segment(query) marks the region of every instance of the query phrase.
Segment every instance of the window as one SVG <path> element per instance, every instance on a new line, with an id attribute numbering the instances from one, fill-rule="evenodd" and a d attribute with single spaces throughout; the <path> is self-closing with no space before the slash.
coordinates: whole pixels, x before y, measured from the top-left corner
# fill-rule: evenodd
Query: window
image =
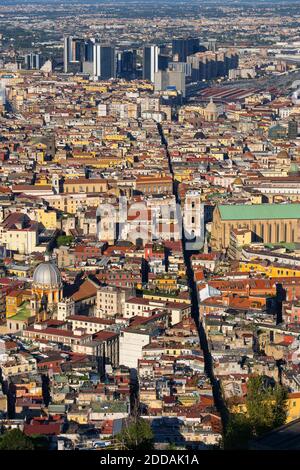
<path id="1" fill-rule="evenodd" d="M 279 242 L 280 240 L 279 241 L 280 237 L 280 227 L 278 223 L 276 226 L 276 242 Z"/>
<path id="2" fill-rule="evenodd" d="M 284 224 L 284 241 L 287 241 L 287 224 Z"/>

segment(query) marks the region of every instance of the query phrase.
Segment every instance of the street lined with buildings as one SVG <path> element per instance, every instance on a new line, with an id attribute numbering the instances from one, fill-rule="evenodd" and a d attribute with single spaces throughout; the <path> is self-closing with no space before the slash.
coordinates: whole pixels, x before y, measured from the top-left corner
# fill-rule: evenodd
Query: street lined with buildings
<path id="1" fill-rule="evenodd" d="M 295 17 L 280 4 L 250 7 L 230 4 L 196 6 L 178 3 L 178 11 L 171 11 L 167 2 L 157 2 L 155 19 L 147 5 L 89 5 L 49 4 L 0 5 L 0 450 L 11 435 L 16 445 L 57 450 L 205 450 L 273 446 L 278 432 L 288 432 L 300 420 L 300 192 L 300 143 L 299 136 L 300 102 L 297 95 L 299 32 L 297 6 L 291 7 Z M 267 445 L 264 440 L 267 430 L 276 434 Z"/>

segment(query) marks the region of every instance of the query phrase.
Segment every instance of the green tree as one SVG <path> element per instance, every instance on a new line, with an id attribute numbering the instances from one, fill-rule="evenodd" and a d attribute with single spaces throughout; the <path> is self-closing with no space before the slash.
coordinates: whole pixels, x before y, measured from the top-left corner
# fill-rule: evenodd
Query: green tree
<path id="1" fill-rule="evenodd" d="M 227 424 L 225 436 L 223 436 L 223 447 L 226 449 L 236 449 L 234 450 L 243 449 L 247 449 L 248 445 L 248 441 L 253 438 L 253 432 L 251 424 L 248 417 L 246 415 L 238 413 L 232 413 L 229 417 L 228 424 Z"/>
<path id="2" fill-rule="evenodd" d="M 287 414 L 287 392 L 286 388 L 278 384 L 274 386 L 266 384 L 265 378 L 261 376 L 254 376 L 249 379 L 247 386 L 247 395 L 246 400 L 247 414 L 240 414 L 234 413 L 230 414 L 223 438 L 223 447 L 226 449 L 246 449 L 249 441 L 273 429 L 282 425 L 286 422 Z"/>
<path id="3" fill-rule="evenodd" d="M 135 418 L 127 421 L 124 427 L 120 433 L 116 437 L 116 442 L 122 449 L 127 450 L 151 450 L 153 447 L 153 432 L 149 423 L 145 420 L 141 418 Z"/>
<path id="4" fill-rule="evenodd" d="M 7 431 L 1 436 L 0 441 L 0 450 L 34 450 L 34 446 L 30 438 L 23 433 L 23 432 L 18 429 L 12 429 L 14 430 Z"/>
<path id="5" fill-rule="evenodd" d="M 287 416 L 287 392 L 286 388 L 278 384 L 273 387 L 266 384 L 264 377 L 260 376 L 254 376 L 249 379 L 247 386 L 247 399 L 246 397 L 247 412 L 250 422 L 254 430 L 254 435 L 258 436 L 275 428 L 284 424 Z"/>
<path id="6" fill-rule="evenodd" d="M 58 249 L 61 246 L 68 246 L 73 242 L 74 238 L 71 236 L 61 235 L 57 237 L 56 242 Z"/>
<path id="7" fill-rule="evenodd" d="M 274 397 L 275 401 L 273 405 L 272 404 L 274 418 L 273 423 L 274 427 L 279 427 L 286 423 L 288 408 L 287 401 L 288 395 L 288 391 L 286 387 L 281 386 L 277 384 L 275 387 L 274 392 Z"/>

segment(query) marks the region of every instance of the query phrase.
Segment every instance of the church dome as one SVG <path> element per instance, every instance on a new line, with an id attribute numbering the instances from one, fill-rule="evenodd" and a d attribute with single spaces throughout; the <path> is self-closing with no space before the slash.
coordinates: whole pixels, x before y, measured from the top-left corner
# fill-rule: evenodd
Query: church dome
<path id="1" fill-rule="evenodd" d="M 285 159 L 289 158 L 289 155 L 287 151 L 283 150 L 282 150 L 277 154 L 277 158 L 281 159 Z"/>
<path id="2" fill-rule="evenodd" d="M 42 288 L 57 288 L 61 286 L 62 281 L 60 272 L 56 265 L 50 262 L 51 261 L 47 261 L 39 264 L 35 269 L 33 276 L 33 282 L 34 286 Z"/>
<path id="3" fill-rule="evenodd" d="M 296 164 L 298 163 L 292 162 L 289 169 L 289 175 L 298 175 L 300 171 L 299 166 Z"/>
<path id="4" fill-rule="evenodd" d="M 211 99 L 206 108 L 207 111 L 212 112 L 217 112 L 217 107 L 215 103 L 214 104 L 213 99 Z"/>

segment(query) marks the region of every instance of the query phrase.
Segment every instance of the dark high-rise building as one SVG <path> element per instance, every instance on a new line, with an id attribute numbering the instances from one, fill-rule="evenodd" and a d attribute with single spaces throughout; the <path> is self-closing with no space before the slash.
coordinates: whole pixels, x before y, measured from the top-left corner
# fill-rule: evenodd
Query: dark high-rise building
<path id="1" fill-rule="evenodd" d="M 68 71 L 68 66 L 72 59 L 72 44 L 73 38 L 70 36 L 65 36 L 64 39 L 64 72 L 67 73 Z"/>
<path id="2" fill-rule="evenodd" d="M 225 56 L 224 52 L 218 52 L 216 56 L 217 66 L 217 76 L 220 77 L 224 77 L 225 75 Z"/>
<path id="3" fill-rule="evenodd" d="M 214 52 L 216 52 L 216 44 L 217 40 L 215 39 L 209 39 L 208 42 L 208 50 Z"/>
<path id="4" fill-rule="evenodd" d="M 228 75 L 229 70 L 238 68 L 239 61 L 239 57 L 237 53 L 233 50 L 227 50 L 225 54 L 225 75 Z"/>
<path id="5" fill-rule="evenodd" d="M 187 58 L 187 62 L 191 67 L 191 77 L 193 82 L 214 80 L 214 79 L 228 75 L 229 70 L 238 68 L 238 54 L 233 50 L 229 50 L 224 53 L 214 53 L 210 51 L 202 52 L 197 53 L 192 55 Z"/>
<path id="6" fill-rule="evenodd" d="M 164 45 L 150 45 L 144 47 L 143 56 L 143 79 L 148 80 L 154 83 L 155 79 L 155 73 L 161 70 L 167 70 L 170 59 L 167 53 Z"/>
<path id="7" fill-rule="evenodd" d="M 31 70 L 36 70 L 40 69 L 41 65 L 41 54 L 39 53 L 30 53 L 25 56 L 25 65 L 26 69 Z"/>
<path id="8" fill-rule="evenodd" d="M 292 120 L 288 122 L 288 138 L 291 140 L 296 139 L 298 135 L 298 122 L 294 120 Z"/>
<path id="9" fill-rule="evenodd" d="M 154 83 L 154 75 L 158 70 L 158 65 L 159 47 L 155 45 L 148 45 L 150 46 L 145 46 L 143 52 L 143 79 L 148 80 Z"/>
<path id="10" fill-rule="evenodd" d="M 169 56 L 165 54 L 159 54 L 158 57 L 158 70 L 160 70 L 164 71 L 168 69 L 168 67 L 170 60 Z"/>
<path id="11" fill-rule="evenodd" d="M 64 36 L 64 72 L 67 73 L 71 71 L 81 71 L 82 63 L 85 59 L 85 41 L 82 39 L 75 38 L 71 36 Z"/>
<path id="12" fill-rule="evenodd" d="M 93 75 L 99 79 L 104 80 L 110 79 L 115 77 L 116 72 L 115 61 L 115 48 L 108 44 L 95 43 L 93 46 Z"/>
<path id="13" fill-rule="evenodd" d="M 191 65 L 190 63 L 182 62 L 169 62 L 169 64 L 168 69 L 172 71 L 183 72 L 185 72 L 184 73 L 186 77 L 190 77 L 192 72 Z"/>
<path id="14" fill-rule="evenodd" d="M 187 43 L 186 47 L 186 51 L 187 55 L 188 56 L 197 52 L 205 51 L 205 47 L 201 46 L 199 42 L 199 38 L 187 38 L 186 43 Z"/>
<path id="15" fill-rule="evenodd" d="M 85 61 L 89 62 L 93 62 L 94 43 L 94 41 L 88 39 L 85 43 Z"/>
<path id="16" fill-rule="evenodd" d="M 186 60 L 188 56 L 200 51 L 204 51 L 206 49 L 202 46 L 200 46 L 199 39 L 200 38 L 177 38 L 179 39 L 174 39 L 172 42 L 172 55 L 177 57 L 175 58 L 180 62 L 186 62 Z"/>
<path id="17" fill-rule="evenodd" d="M 124 50 L 126 51 L 118 52 L 117 55 L 117 76 L 121 78 L 131 78 L 135 77 L 136 71 L 136 50 Z"/>

